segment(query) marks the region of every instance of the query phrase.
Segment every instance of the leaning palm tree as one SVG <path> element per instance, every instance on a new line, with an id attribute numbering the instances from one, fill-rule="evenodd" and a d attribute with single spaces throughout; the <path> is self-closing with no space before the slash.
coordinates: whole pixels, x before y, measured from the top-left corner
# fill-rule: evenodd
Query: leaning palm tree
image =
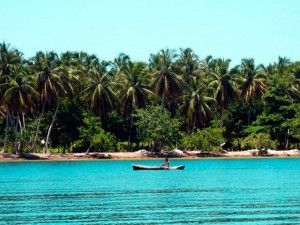
<path id="1" fill-rule="evenodd" d="M 220 59 L 216 60 L 216 67 L 209 73 L 209 77 L 208 78 L 210 81 L 209 86 L 213 88 L 214 92 L 214 95 L 218 105 L 221 111 L 221 127 L 223 127 L 224 116 L 224 112 L 228 107 L 231 102 L 236 100 L 238 96 L 237 93 L 236 85 L 233 81 L 233 76 L 235 75 L 236 69 L 237 68 L 234 68 L 230 70 L 229 68 L 230 60 L 228 60 Z"/>
<path id="2" fill-rule="evenodd" d="M 51 123 L 48 129 L 46 139 L 45 141 L 44 152 L 45 153 L 49 154 L 50 152 L 48 146 L 49 142 L 50 134 L 52 130 L 57 114 L 61 101 L 61 99 L 69 94 L 72 94 L 73 90 L 73 88 L 72 83 L 69 82 L 73 79 L 71 79 L 69 75 L 70 75 L 66 69 L 61 69 L 59 75 L 54 77 L 52 81 L 49 80 L 52 78 L 47 78 L 49 79 L 44 82 L 45 88 L 42 92 L 42 95 L 44 99 L 43 101 L 48 101 L 56 105 L 55 108 L 54 114 L 53 114 Z M 50 84 L 53 80 L 55 82 L 51 84 Z"/>
<path id="3" fill-rule="evenodd" d="M 133 114 L 136 109 L 143 108 L 150 102 L 150 98 L 154 95 L 150 88 L 149 83 L 149 79 L 148 75 L 145 70 L 146 66 L 144 63 L 131 63 L 131 62 L 122 68 L 121 72 L 122 76 L 120 79 L 120 89 L 119 94 L 122 107 L 125 114 L 130 115 L 131 119 L 130 129 L 129 134 L 128 140 L 129 152 L 131 149 L 131 137 L 133 125 Z"/>
<path id="4" fill-rule="evenodd" d="M 207 85 L 203 79 L 199 76 L 196 76 L 189 79 L 189 82 L 184 83 L 184 93 L 180 98 L 180 102 L 179 113 L 183 116 L 185 120 L 188 124 L 188 129 L 190 125 L 192 125 L 192 132 L 196 131 L 195 130 L 196 126 L 200 126 L 205 124 L 209 119 L 212 113 L 212 111 L 210 107 L 212 103 L 216 102 L 214 98 L 207 96 Z"/>
<path id="5" fill-rule="evenodd" d="M 0 89 L 3 90 L 3 100 L 6 106 L 7 114 L 7 119 L 12 117 L 13 129 L 15 137 L 15 143 L 13 153 L 16 154 L 19 148 L 18 143 L 18 129 L 19 127 L 22 134 L 22 130 L 25 126 L 25 118 L 24 116 L 26 112 L 32 111 L 39 94 L 35 89 L 33 80 L 31 79 L 32 77 L 26 74 L 25 70 L 20 66 L 14 69 L 11 76 L 5 75 L 0 78 L 6 81 L 0 85 Z"/>
<path id="6" fill-rule="evenodd" d="M 82 92 L 83 96 L 83 99 L 87 100 L 89 104 L 89 108 L 95 113 L 99 116 L 100 124 L 101 127 L 101 118 L 114 109 L 119 105 L 119 100 L 116 94 L 113 90 L 111 86 L 113 84 L 111 74 L 106 69 L 107 63 L 103 61 L 100 65 L 95 67 L 89 71 L 88 78 L 86 83 L 87 85 Z"/>
<path id="7" fill-rule="evenodd" d="M 11 118 L 10 115 L 9 105 L 4 101 L 4 95 L 7 90 L 11 85 L 9 81 L 11 80 L 10 76 L 6 75 L 4 76 L 0 76 L 0 103 L 1 117 L 5 118 L 5 129 L 4 144 L 2 149 L 0 153 L 8 152 L 7 151 L 7 145 L 8 131 L 10 119 Z"/>
<path id="8" fill-rule="evenodd" d="M 162 49 L 157 55 L 150 55 L 150 61 L 149 66 L 152 71 L 153 69 L 153 73 L 154 79 L 153 84 L 156 94 L 162 98 L 162 104 L 170 108 L 175 99 L 180 95 L 182 90 L 181 88 L 183 81 L 179 74 L 174 71 L 174 67 L 173 63 L 177 56 L 174 51 L 167 49 L 166 50 Z"/>
<path id="9" fill-rule="evenodd" d="M 261 98 L 265 92 L 266 92 L 267 88 L 268 77 L 267 76 L 262 69 L 261 66 L 256 67 L 254 61 L 254 59 L 250 58 L 252 59 L 242 59 L 241 70 L 241 74 L 240 79 L 242 84 L 241 85 L 241 94 L 249 105 L 248 125 L 250 125 L 251 119 L 251 114 L 252 108 L 253 106 L 252 101 L 255 96 Z"/>
<path id="10" fill-rule="evenodd" d="M 0 46 L 0 76 L 1 80 L 0 84 L 1 88 L 0 93 L 0 102 L 2 102 L 1 107 L 1 114 L 6 120 L 5 136 L 4 141 L 4 146 L 2 151 L 0 152 L 3 152 L 7 151 L 7 138 L 10 116 L 10 111 L 9 106 L 4 100 L 4 96 L 5 92 L 9 86 L 8 85 L 11 78 L 10 76 L 13 76 L 13 73 L 16 67 L 19 67 L 22 61 L 21 55 L 23 54 L 16 49 L 11 49 L 9 44 L 6 44 L 4 41 Z"/>
<path id="11" fill-rule="evenodd" d="M 42 107 L 41 113 L 39 115 L 37 129 L 32 150 L 34 150 L 35 145 L 39 129 L 41 117 L 42 117 L 46 105 L 51 106 L 55 105 L 55 109 L 50 126 L 49 126 L 45 142 L 44 151 L 45 153 L 49 154 L 50 152 L 48 147 L 50 135 L 60 104 L 61 98 L 67 95 L 67 93 L 72 93 L 73 89 L 71 76 L 67 69 L 59 65 L 59 60 L 58 56 L 54 53 L 46 53 L 39 52 L 34 60 L 36 60 L 35 66 L 35 70 L 38 71 L 35 75 L 37 76 L 37 89 L 40 94 L 40 103 Z"/>

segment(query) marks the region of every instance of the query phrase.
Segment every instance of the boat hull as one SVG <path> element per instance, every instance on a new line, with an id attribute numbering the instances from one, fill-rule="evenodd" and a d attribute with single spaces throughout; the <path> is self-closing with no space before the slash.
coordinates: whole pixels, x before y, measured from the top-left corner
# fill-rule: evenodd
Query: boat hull
<path id="1" fill-rule="evenodd" d="M 133 170 L 182 170 L 186 167 L 183 165 L 170 167 L 158 166 L 149 166 L 139 165 L 133 164 L 132 167 L 133 165 Z"/>

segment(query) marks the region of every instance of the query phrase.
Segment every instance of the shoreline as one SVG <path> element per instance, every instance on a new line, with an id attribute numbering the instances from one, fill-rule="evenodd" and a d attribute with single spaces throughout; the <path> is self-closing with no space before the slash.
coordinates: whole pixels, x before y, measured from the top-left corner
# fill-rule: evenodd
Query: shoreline
<path id="1" fill-rule="evenodd" d="M 236 158 L 281 158 L 300 157 L 300 150 L 295 149 L 291 150 L 268 150 L 264 151 L 264 154 L 259 154 L 259 151 L 255 149 L 251 150 L 243 151 L 224 151 L 218 154 L 206 153 L 199 151 L 181 151 L 176 149 L 166 153 L 154 154 L 145 150 L 142 150 L 134 152 L 95 152 L 87 154 L 85 153 L 48 154 L 36 153 L 27 153 L 18 155 L 10 154 L 0 154 L 0 162 L 13 162 L 36 161 L 76 161 L 99 160 L 136 160 L 157 159 L 161 159 L 166 157 L 176 159 L 204 159 L 209 158 L 213 159 L 220 158 L 229 158 L 227 159 Z"/>

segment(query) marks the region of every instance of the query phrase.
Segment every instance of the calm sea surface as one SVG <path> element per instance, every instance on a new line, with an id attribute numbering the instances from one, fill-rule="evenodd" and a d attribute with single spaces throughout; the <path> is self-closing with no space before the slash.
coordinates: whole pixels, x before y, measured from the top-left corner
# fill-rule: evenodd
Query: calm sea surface
<path id="1" fill-rule="evenodd" d="M 130 161 L 95 161 L 73 162 L 34 162 L 0 163 L 0 224 L 238 224 L 300 224 L 300 158 L 265 159 L 216 159 L 194 160 L 171 160 L 171 165 L 186 165 L 186 169 L 182 171 L 133 171 L 131 164 L 160 165 L 164 160 Z"/>

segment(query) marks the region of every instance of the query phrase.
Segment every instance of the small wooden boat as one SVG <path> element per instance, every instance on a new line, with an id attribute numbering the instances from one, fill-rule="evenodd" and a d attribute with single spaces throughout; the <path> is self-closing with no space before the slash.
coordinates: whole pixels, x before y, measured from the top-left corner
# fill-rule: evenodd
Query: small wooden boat
<path id="1" fill-rule="evenodd" d="M 186 167 L 183 165 L 170 167 L 160 166 L 148 166 L 140 165 L 132 164 L 134 170 L 182 170 Z"/>

